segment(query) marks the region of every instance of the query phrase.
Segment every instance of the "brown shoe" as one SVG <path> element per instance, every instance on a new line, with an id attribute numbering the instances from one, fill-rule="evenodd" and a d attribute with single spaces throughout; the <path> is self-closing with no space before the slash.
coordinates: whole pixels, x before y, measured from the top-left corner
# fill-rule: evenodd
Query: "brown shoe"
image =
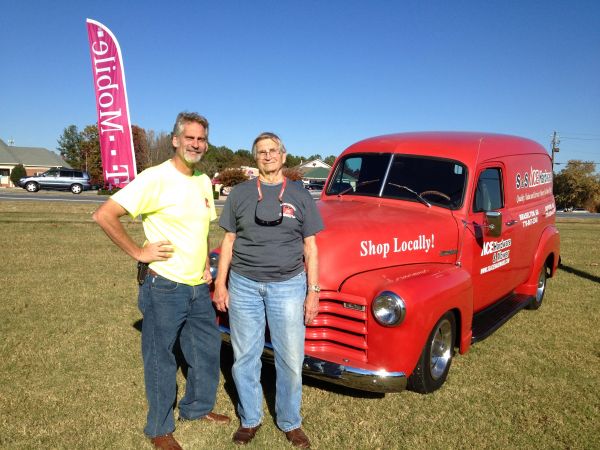
<path id="1" fill-rule="evenodd" d="M 298 428 L 293 430 L 286 432 L 285 433 L 287 440 L 291 442 L 293 446 L 301 448 L 310 448 L 310 442 L 308 438 L 301 428 Z"/>
<path id="2" fill-rule="evenodd" d="M 206 415 L 200 418 L 199 420 L 216 423 L 219 424 L 229 424 L 231 421 L 230 417 L 220 414 L 212 412 L 211 412 Z"/>
<path id="3" fill-rule="evenodd" d="M 196 420 L 211 422 L 218 424 L 228 424 L 232 421 L 228 416 L 211 412 L 206 415 L 199 417 L 195 419 L 190 419 L 179 416 L 179 421 L 184 422 Z"/>
<path id="4" fill-rule="evenodd" d="M 245 445 L 249 443 L 255 436 L 257 432 L 261 425 L 257 425 L 259 426 L 247 428 L 240 426 L 234 434 L 232 439 L 235 444 L 241 445 Z"/>
<path id="5" fill-rule="evenodd" d="M 163 450 L 182 450 L 182 448 L 177 441 L 176 441 L 171 433 L 161 436 L 154 437 L 150 439 L 151 443 L 153 444 L 155 448 Z"/>

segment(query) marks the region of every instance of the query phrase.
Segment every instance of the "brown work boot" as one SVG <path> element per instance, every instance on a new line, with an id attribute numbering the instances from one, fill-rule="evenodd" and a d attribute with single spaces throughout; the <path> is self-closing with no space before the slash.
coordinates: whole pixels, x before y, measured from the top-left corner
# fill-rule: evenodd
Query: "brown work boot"
<path id="1" fill-rule="evenodd" d="M 293 430 L 286 432 L 285 433 L 287 440 L 291 442 L 293 446 L 301 448 L 310 448 L 310 442 L 308 438 L 301 428 L 298 428 Z"/>
<path id="2" fill-rule="evenodd" d="M 157 436 L 150 439 L 151 443 L 153 444 L 155 448 L 163 450 L 183 450 L 177 441 L 173 438 L 172 432 L 162 436 Z"/>
<path id="3" fill-rule="evenodd" d="M 241 445 L 245 445 L 249 443 L 255 436 L 257 432 L 261 425 L 257 425 L 259 426 L 247 428 L 240 426 L 234 434 L 232 439 L 235 444 Z"/>

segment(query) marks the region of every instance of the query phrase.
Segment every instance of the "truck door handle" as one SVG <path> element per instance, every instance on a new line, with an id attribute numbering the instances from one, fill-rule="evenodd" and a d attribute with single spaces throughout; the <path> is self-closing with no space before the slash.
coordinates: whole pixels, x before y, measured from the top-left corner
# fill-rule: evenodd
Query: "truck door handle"
<path id="1" fill-rule="evenodd" d="M 507 226 L 512 226 L 514 225 L 519 221 L 515 220 L 512 220 L 505 222 L 506 227 Z"/>

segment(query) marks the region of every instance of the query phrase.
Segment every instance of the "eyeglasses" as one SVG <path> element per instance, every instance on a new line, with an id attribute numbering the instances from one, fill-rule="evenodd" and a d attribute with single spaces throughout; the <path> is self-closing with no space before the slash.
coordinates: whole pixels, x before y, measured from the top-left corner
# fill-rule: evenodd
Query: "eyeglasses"
<path id="1" fill-rule="evenodd" d="M 279 203 L 280 201 L 281 210 L 279 213 L 278 219 L 274 220 L 263 220 L 257 216 L 257 212 L 258 204 L 262 201 L 263 197 L 259 179 L 257 176 L 257 180 L 258 200 L 255 209 L 255 223 L 261 226 L 276 226 L 282 223 L 283 219 L 283 205 L 282 200 L 286 185 L 287 179 L 284 177 L 281 190 L 278 197 Z"/>
<path id="2" fill-rule="evenodd" d="M 257 156 L 262 159 L 266 158 L 268 156 L 275 156 L 280 154 L 282 152 L 278 149 L 268 149 L 270 150 L 265 150 L 257 151 Z"/>

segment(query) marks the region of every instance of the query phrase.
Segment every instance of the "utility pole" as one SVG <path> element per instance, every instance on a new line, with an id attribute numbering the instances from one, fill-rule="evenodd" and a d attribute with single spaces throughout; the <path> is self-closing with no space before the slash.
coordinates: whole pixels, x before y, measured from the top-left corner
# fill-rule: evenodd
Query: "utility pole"
<path id="1" fill-rule="evenodd" d="M 556 131 L 554 131 L 551 143 L 552 144 L 551 151 L 552 170 L 554 174 L 554 163 L 555 153 L 559 153 L 559 149 L 558 145 L 560 142 L 560 140 L 558 136 Z"/>

